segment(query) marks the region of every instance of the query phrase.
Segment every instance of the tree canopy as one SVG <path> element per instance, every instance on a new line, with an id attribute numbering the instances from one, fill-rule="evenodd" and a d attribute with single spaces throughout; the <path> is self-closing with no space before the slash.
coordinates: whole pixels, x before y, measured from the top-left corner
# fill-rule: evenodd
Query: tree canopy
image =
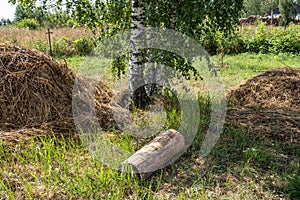
<path id="1" fill-rule="evenodd" d="M 143 53 L 143 49 L 134 45 L 138 43 L 138 37 L 142 32 L 143 26 L 148 26 L 169 28 L 185 34 L 199 41 L 205 32 L 209 33 L 213 35 L 221 30 L 223 32 L 221 40 L 226 40 L 226 35 L 231 33 L 234 29 L 234 25 L 238 23 L 238 19 L 243 5 L 243 0 L 171 0 L 159 0 L 155 1 L 151 0 L 80 0 L 55 0 L 8 0 L 13 3 L 20 3 L 24 8 L 34 9 L 37 2 L 44 9 L 55 7 L 66 10 L 72 16 L 74 20 L 85 25 L 96 32 L 100 33 L 100 39 L 108 37 L 113 35 L 120 31 L 131 28 L 129 64 L 129 91 L 131 100 L 133 100 L 135 105 L 144 105 L 143 101 L 147 95 L 144 87 L 139 91 L 139 85 L 143 85 L 143 62 L 140 58 L 151 55 L 150 51 Z M 177 66 L 172 66 L 177 70 L 188 75 L 189 71 L 194 69 L 187 61 L 175 55 L 171 55 L 166 52 L 160 52 L 164 61 L 172 61 L 176 60 Z M 209 26 L 204 23 L 204 21 L 210 21 Z M 140 94 L 134 94 L 137 90 Z M 209 28 L 209 31 L 204 30 Z"/>
<path id="2" fill-rule="evenodd" d="M 278 7 L 279 3 L 279 0 L 248 0 L 244 1 L 244 8 L 242 16 L 245 17 L 247 17 L 251 15 L 258 15 L 263 16 L 268 12 L 270 12 L 270 10 L 275 8 Z"/>
<path id="3" fill-rule="evenodd" d="M 145 24 L 151 26 L 172 28 L 194 37 L 200 34 L 200 25 L 207 16 L 211 19 L 215 21 L 215 25 L 226 32 L 230 32 L 233 28 L 233 25 L 238 22 L 241 10 L 243 6 L 243 0 L 217 0 L 213 1 L 209 0 L 198 0 L 194 1 L 186 0 L 159 0 L 155 1 L 151 0 L 144 0 L 146 17 Z M 84 0 L 80 1 L 68 0 L 59 0 L 55 1 L 51 0 L 8 0 L 12 3 L 19 3 L 26 9 L 32 9 L 39 5 L 44 9 L 55 7 L 63 8 L 79 23 L 84 24 L 92 29 L 97 29 L 106 35 L 114 34 L 119 31 L 130 28 L 131 18 L 131 0 L 109 0 L 105 1 L 99 0 Z"/>
<path id="4" fill-rule="evenodd" d="M 283 25 L 287 25 L 287 23 L 289 23 L 296 15 L 296 7 L 295 9 L 294 4 L 292 0 L 279 0 L 279 9 L 281 14 L 282 20 L 281 18 L 281 22 Z"/>

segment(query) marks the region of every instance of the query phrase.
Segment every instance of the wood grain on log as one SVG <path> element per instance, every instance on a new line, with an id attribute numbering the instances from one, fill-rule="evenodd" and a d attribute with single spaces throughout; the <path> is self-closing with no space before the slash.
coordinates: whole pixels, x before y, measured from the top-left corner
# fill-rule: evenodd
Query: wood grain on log
<path id="1" fill-rule="evenodd" d="M 139 174 L 139 177 L 143 179 L 147 178 L 155 171 L 164 167 L 168 165 L 173 161 L 177 159 L 179 155 L 180 155 L 186 150 L 185 139 L 182 134 L 181 134 L 175 130 L 171 129 L 161 133 L 156 137 L 148 144 L 139 150 L 122 163 L 119 170 L 123 171 L 128 170 L 129 165 L 133 173 Z"/>

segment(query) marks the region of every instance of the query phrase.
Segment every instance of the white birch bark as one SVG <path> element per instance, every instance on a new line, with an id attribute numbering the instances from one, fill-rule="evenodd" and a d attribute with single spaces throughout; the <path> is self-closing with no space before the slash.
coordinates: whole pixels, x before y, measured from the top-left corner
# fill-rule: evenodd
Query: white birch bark
<path id="1" fill-rule="evenodd" d="M 144 69 L 143 67 L 141 49 L 141 40 L 144 33 L 145 10 L 145 6 L 143 0 L 132 0 L 132 15 L 131 13 L 132 19 L 131 26 L 130 45 L 130 49 L 129 72 L 129 94 L 131 99 L 134 103 L 136 107 L 142 107 L 146 105 L 147 97 L 148 97 L 144 87 L 140 87 L 145 85 L 143 74 Z"/>
<path id="2" fill-rule="evenodd" d="M 134 92 L 144 83 L 143 76 L 143 68 L 141 60 L 141 56 L 140 39 L 144 32 L 144 24 L 143 26 L 145 15 L 145 9 L 141 0 L 132 0 L 132 20 L 131 25 L 130 46 L 130 50 L 129 71 L 129 92 L 130 96 L 133 96 Z"/>

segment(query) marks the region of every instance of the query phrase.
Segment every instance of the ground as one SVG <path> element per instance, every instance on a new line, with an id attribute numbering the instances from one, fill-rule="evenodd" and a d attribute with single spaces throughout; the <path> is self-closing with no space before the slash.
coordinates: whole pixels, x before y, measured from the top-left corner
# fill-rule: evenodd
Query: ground
<path id="1" fill-rule="evenodd" d="M 129 174 L 123 174 L 106 166 L 98 159 L 91 155 L 77 137 L 69 136 L 52 135 L 50 129 L 47 135 L 40 136 L 27 140 L 15 142 L 9 142 L 3 139 L 0 143 L 0 169 L 1 173 L 0 182 L 0 198 L 7 199 L 156 199 L 290 199 L 299 197 L 299 172 L 300 155 L 299 140 L 283 137 L 274 137 L 274 132 L 269 132 L 262 129 L 252 129 L 247 126 L 241 126 L 244 122 L 242 119 L 235 124 L 227 122 L 218 142 L 209 155 L 204 158 L 199 158 L 199 152 L 204 133 L 209 122 L 209 117 L 204 113 L 209 113 L 209 102 L 204 95 L 199 101 L 202 114 L 199 133 L 190 148 L 179 160 L 167 167 L 156 172 L 148 180 L 140 180 L 133 177 Z M 296 68 L 300 68 L 300 61 L 298 57 L 290 54 L 275 55 L 251 54 L 246 54 L 226 56 L 224 61 L 225 67 L 220 69 L 228 92 L 244 80 L 249 79 L 268 69 L 287 65 Z M 127 134 L 118 134 L 114 131 L 107 132 L 112 142 L 133 153 L 144 144 Z M 74 68 L 78 67 L 83 58 L 77 56 L 66 59 L 69 67 Z M 261 114 L 261 106 L 252 105 L 251 109 Z M 295 120 L 299 120 L 298 114 L 299 110 L 295 110 Z M 1 136 L 9 134 L 7 132 L 1 132 Z M 33 129 L 31 133 L 33 134 L 38 131 Z M 299 125 L 295 128 L 299 131 Z M 281 113 L 281 117 L 286 115 Z"/>

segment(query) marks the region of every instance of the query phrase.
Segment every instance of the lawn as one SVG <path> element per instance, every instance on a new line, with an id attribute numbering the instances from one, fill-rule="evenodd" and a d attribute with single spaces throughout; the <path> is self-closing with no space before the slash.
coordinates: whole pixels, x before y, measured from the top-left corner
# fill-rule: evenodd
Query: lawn
<path id="1" fill-rule="evenodd" d="M 221 74 L 223 78 L 224 83 L 228 89 L 229 89 L 238 84 L 242 81 L 252 77 L 259 73 L 271 68 L 275 68 L 284 66 L 288 66 L 300 69 L 300 55 L 289 54 L 285 53 L 286 54 L 265 54 L 245 53 L 240 54 L 232 55 L 226 55 L 224 59 L 224 67 L 220 69 Z M 217 64 L 217 56 L 213 57 Z"/>

